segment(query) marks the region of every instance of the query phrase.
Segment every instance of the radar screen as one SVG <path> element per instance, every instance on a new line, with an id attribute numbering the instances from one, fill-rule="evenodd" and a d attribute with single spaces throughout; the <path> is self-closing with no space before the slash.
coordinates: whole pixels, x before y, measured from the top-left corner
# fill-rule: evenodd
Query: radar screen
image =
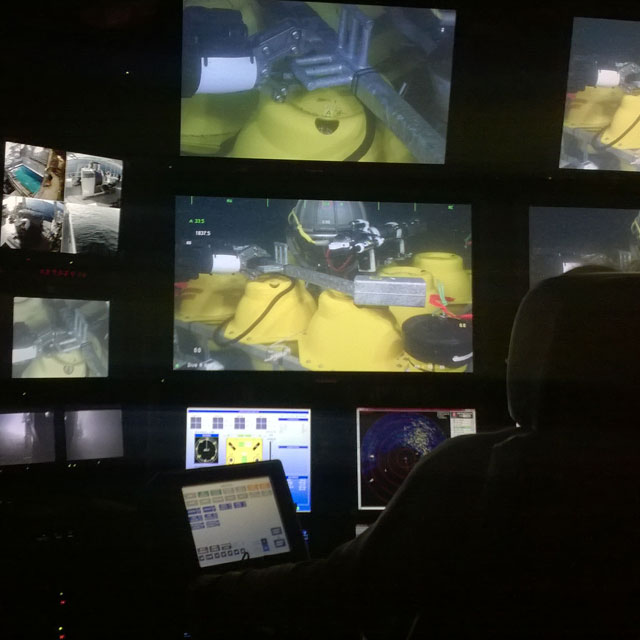
<path id="1" fill-rule="evenodd" d="M 429 453 L 448 438 L 476 432 L 475 411 L 471 409 L 378 409 L 360 408 L 357 413 L 358 481 L 358 508 L 364 510 L 383 509 L 421 457 Z"/>
<path id="2" fill-rule="evenodd" d="M 282 462 L 291 494 L 298 511 L 311 511 L 311 460 L 310 456 L 311 434 L 311 412 L 307 409 L 225 408 L 188 408 L 187 412 L 185 465 L 188 470 L 221 465 L 231 465 L 277 459 Z"/>
<path id="3" fill-rule="evenodd" d="M 176 204 L 175 291 L 174 314 L 174 370 L 193 371 L 244 370 L 274 371 L 467 372 L 473 371 L 471 207 L 467 205 L 447 204 L 201 197 L 177 197 Z"/>
<path id="4" fill-rule="evenodd" d="M 238 3 L 200 3 L 184 0 L 182 62 L 181 155 L 298 160 L 443 164 L 445 157 L 456 11 L 429 8 L 270 0 Z"/>

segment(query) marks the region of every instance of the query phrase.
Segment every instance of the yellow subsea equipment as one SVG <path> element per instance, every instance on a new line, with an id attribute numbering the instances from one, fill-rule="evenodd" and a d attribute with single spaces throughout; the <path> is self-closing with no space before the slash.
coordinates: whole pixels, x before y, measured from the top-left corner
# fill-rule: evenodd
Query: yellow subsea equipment
<path id="1" fill-rule="evenodd" d="M 389 310 L 396 320 L 399 327 L 408 319 L 416 315 L 435 312 L 439 309 L 429 302 L 430 296 L 437 293 L 432 274 L 426 270 L 415 266 L 388 265 L 384 267 L 379 271 L 378 275 L 385 277 L 397 277 L 422 278 L 426 284 L 426 298 L 425 305 L 421 307 L 390 306 Z"/>
<path id="2" fill-rule="evenodd" d="M 223 337 L 227 340 L 234 340 L 247 344 L 269 344 L 277 341 L 295 340 L 299 334 L 305 330 L 316 309 L 315 299 L 307 290 L 302 280 L 294 280 L 282 275 L 263 275 L 247 284 L 243 295 L 239 302 L 234 316 L 225 328 Z"/>
<path id="3" fill-rule="evenodd" d="M 296 92 L 283 102 L 275 102 L 269 94 L 262 93 L 258 107 L 251 119 L 238 135 L 229 157 L 250 158 L 338 161 L 353 160 L 380 162 L 414 162 L 413 157 L 400 140 L 377 120 L 368 124 L 364 108 L 348 87 L 339 87 Z"/>
<path id="4" fill-rule="evenodd" d="M 258 104 L 258 90 L 251 90 L 227 94 L 197 94 L 189 98 L 182 98 L 181 107 L 180 150 L 182 154 L 203 156 L 219 154 L 224 151 L 225 143 L 236 135 Z M 196 6 L 211 9 L 224 9 L 241 11 L 242 20 L 247 26 L 249 35 L 256 33 L 260 23 L 260 10 L 255 0 L 185 0 L 184 8 Z"/>
<path id="5" fill-rule="evenodd" d="M 600 139 L 601 143 L 623 150 L 640 148 L 640 94 L 626 94 L 623 98 L 609 126 L 603 133 Z"/>
<path id="6" fill-rule="evenodd" d="M 176 319 L 186 322 L 198 322 L 208 324 L 220 324 L 233 316 L 247 284 L 247 277 L 241 273 L 230 273 L 228 274 L 200 274 L 197 279 L 190 280 L 180 296 L 179 301 L 179 306 L 176 312 Z"/>
<path id="7" fill-rule="evenodd" d="M 33 360 L 22 373 L 22 378 L 82 378 L 87 377 L 87 368 L 85 360 L 80 349 L 75 349 L 67 352 L 60 352 L 43 355 Z"/>
<path id="8" fill-rule="evenodd" d="M 624 96 L 624 92 L 618 87 L 598 87 L 588 86 L 576 93 L 575 98 L 571 101 L 565 118 L 564 125 L 570 128 L 579 128 L 589 130 L 598 131 L 609 125 Z"/>
<path id="9" fill-rule="evenodd" d="M 447 252 L 424 252 L 414 255 L 413 265 L 432 274 L 436 290 L 440 294 L 453 299 L 450 304 L 470 304 L 472 300 L 472 293 L 470 273 L 464 269 L 462 257 L 456 254 Z"/>
<path id="10" fill-rule="evenodd" d="M 47 306 L 48 300 L 44 298 L 15 297 L 14 301 L 13 314 L 13 323 L 23 323 L 33 331 L 37 331 L 51 327 L 51 321 Z"/>
<path id="11" fill-rule="evenodd" d="M 298 340 L 300 364 L 309 369 L 319 371 L 399 371 L 399 359 L 403 351 L 401 335 L 395 327 L 392 316 L 385 309 L 362 307 L 357 307 L 349 296 L 333 290 L 325 290 L 319 297 L 317 310 L 306 331 Z"/>

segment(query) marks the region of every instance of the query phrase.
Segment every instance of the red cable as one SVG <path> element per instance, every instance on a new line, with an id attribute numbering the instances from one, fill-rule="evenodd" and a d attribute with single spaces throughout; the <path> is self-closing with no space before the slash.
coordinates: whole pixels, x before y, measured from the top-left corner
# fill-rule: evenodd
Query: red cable
<path id="1" fill-rule="evenodd" d="M 467 314 L 457 315 L 453 313 L 442 303 L 439 294 L 431 294 L 429 299 L 429 303 L 445 312 L 448 316 L 456 319 L 465 320 L 473 320 L 473 314 Z M 448 297 L 445 296 L 446 301 L 450 302 L 454 301 L 454 298 Z"/>

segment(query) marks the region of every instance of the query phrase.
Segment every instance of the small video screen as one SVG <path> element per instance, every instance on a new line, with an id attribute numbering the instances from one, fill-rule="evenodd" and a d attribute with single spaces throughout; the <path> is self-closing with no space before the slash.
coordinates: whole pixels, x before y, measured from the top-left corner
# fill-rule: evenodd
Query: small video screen
<path id="1" fill-rule="evenodd" d="M 299 512 L 309 512 L 311 508 L 311 413 L 309 409 L 202 408 L 188 408 L 186 415 L 186 469 L 192 469 L 277 459 L 282 462 L 292 498 Z"/>
<path id="2" fill-rule="evenodd" d="M 103 207 L 120 208 L 121 204 L 122 181 L 123 175 L 123 162 L 120 160 L 78 153 L 68 152 L 65 179 L 65 202 L 80 205 Z"/>
<path id="3" fill-rule="evenodd" d="M 390 409 L 358 408 L 357 413 L 358 498 L 358 509 L 363 510 L 382 510 L 419 460 L 449 438 L 476 432 L 476 418 L 474 409 Z"/>
<path id="4" fill-rule="evenodd" d="M 632 21 L 588 18 L 574 18 L 561 151 L 560 168 L 621 171 L 638 171 L 640 167 L 640 55 L 637 44 L 640 39 L 640 22 Z"/>
<path id="5" fill-rule="evenodd" d="M 66 151 L 13 142 L 7 142 L 5 146 L 5 156 L 3 186 L 3 196 L 20 196 L 52 201 L 62 201 L 64 197 L 66 157 Z"/>
<path id="6" fill-rule="evenodd" d="M 533 286 L 544 279 L 560 275 L 575 268 L 589 265 L 611 268 L 621 271 L 640 271 L 640 213 L 636 210 L 588 208 L 534 207 L 530 209 L 530 285 Z"/>
<path id="7" fill-rule="evenodd" d="M 21 297 L 15 297 L 13 303 L 12 378 L 80 378 L 108 376 L 109 345 L 109 301 Z"/>
<path id="8" fill-rule="evenodd" d="M 68 461 L 74 461 L 93 460 L 111 458 L 119 458 L 124 456 L 122 418 L 122 413 L 120 409 L 66 411 L 64 415 L 66 446 L 66 457 Z"/>
<path id="9" fill-rule="evenodd" d="M 444 164 L 445 157 L 456 11 L 430 8 L 270 0 L 244 4 L 240 10 L 195 5 L 189 0 L 184 0 L 182 59 L 181 155 L 296 160 Z"/>
<path id="10" fill-rule="evenodd" d="M 296 371 L 466 372 L 473 370 L 472 326 L 471 209 L 469 205 L 308 200 L 178 197 L 176 203 L 174 369 L 201 371 L 233 370 Z"/>
<path id="11" fill-rule="evenodd" d="M 54 417 L 53 410 L 44 412 L 0 413 L 0 467 L 12 465 L 26 465 L 55 462 L 55 452 Z"/>
<path id="12" fill-rule="evenodd" d="M 48 252 L 60 252 L 65 218 L 65 208 L 63 203 L 21 196 L 4 196 L 2 203 L 2 223 L 0 229 L 0 246 L 13 249 Z"/>

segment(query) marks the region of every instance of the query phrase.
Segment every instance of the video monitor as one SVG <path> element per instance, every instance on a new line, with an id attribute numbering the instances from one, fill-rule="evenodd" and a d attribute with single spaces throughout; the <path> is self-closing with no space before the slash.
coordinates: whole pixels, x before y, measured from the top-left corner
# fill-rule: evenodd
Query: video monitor
<path id="1" fill-rule="evenodd" d="M 471 210 L 469 205 L 445 204 L 196 197 L 176 198 L 174 369 L 198 371 L 245 370 L 267 371 L 472 372 Z"/>
<path id="2" fill-rule="evenodd" d="M 186 469 L 193 469 L 278 459 L 282 462 L 291 494 L 298 511 L 307 512 L 311 510 L 311 413 L 309 409 L 220 408 L 188 408 L 186 415 Z"/>
<path id="3" fill-rule="evenodd" d="M 5 152 L 5 171 L 3 189 L 3 204 L 0 246 L 7 248 L 73 254 L 89 254 L 108 255 L 115 254 L 118 248 L 122 187 L 123 161 L 91 155 L 47 149 L 17 143 L 7 142 Z M 36 190 L 36 175 L 40 176 L 42 186 Z"/>
<path id="4" fill-rule="evenodd" d="M 89 410 L 66 411 L 64 415 L 66 448 L 66 457 L 68 461 L 92 460 L 124 457 L 122 415 L 121 410 L 115 409 Z"/>
<path id="5" fill-rule="evenodd" d="M 182 62 L 181 155 L 271 159 L 444 164 L 445 155 L 456 11 L 430 8 L 269 0 L 244 4 L 240 10 L 194 6 L 190 0 L 184 0 Z"/>
<path id="6" fill-rule="evenodd" d="M 13 303 L 12 378 L 79 378 L 108 376 L 109 348 L 109 301 L 22 297 L 15 297 Z"/>
<path id="7" fill-rule="evenodd" d="M 11 465 L 26 465 L 55 462 L 55 454 L 54 416 L 52 411 L 44 412 L 0 413 L 0 467 Z"/>
<path id="8" fill-rule="evenodd" d="M 449 438 L 476 432 L 475 409 L 402 409 L 358 408 L 357 413 L 358 504 L 360 510 L 380 510 L 384 508 L 421 457 L 429 453 Z"/>
<path id="9" fill-rule="evenodd" d="M 7 142 L 5 146 L 5 153 L 3 187 L 3 196 L 20 196 L 52 201 L 62 201 L 64 197 L 66 157 L 66 152 L 61 150 L 14 142 Z"/>
<path id="10" fill-rule="evenodd" d="M 640 213 L 636 210 L 593 208 L 531 207 L 530 212 L 530 286 L 544 279 L 560 275 L 576 267 L 591 265 L 612 268 L 622 271 L 640 271 Z"/>
<path id="11" fill-rule="evenodd" d="M 640 166 L 640 55 L 637 44 L 640 39 L 640 22 L 593 18 L 574 18 L 560 161 L 560 168 L 599 170 L 639 171 Z"/>

